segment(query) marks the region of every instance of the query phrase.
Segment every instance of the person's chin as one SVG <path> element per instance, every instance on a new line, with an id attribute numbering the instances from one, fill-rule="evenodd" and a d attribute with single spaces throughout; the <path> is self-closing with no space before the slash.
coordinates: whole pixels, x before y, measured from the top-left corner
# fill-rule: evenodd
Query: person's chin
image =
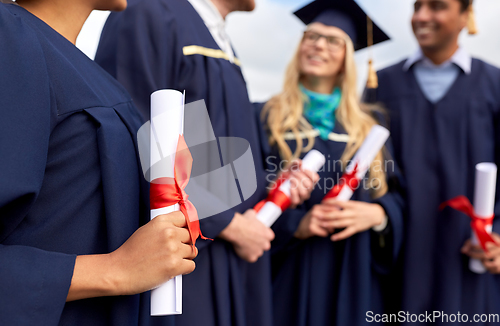
<path id="1" fill-rule="evenodd" d="M 322 73 L 322 69 L 320 69 L 317 67 L 306 67 L 308 68 L 304 69 L 303 74 L 307 76 L 316 77 L 320 76 Z"/>
<path id="2" fill-rule="evenodd" d="M 126 9 L 128 4 L 127 1 L 120 1 L 119 5 L 118 3 L 117 6 L 111 11 L 122 11 Z"/>
<path id="3" fill-rule="evenodd" d="M 426 49 L 431 50 L 438 47 L 438 45 L 435 39 L 428 37 L 424 38 L 418 38 L 417 40 L 419 44 L 419 45 L 422 49 Z"/>
<path id="4" fill-rule="evenodd" d="M 249 8 L 245 11 L 251 11 L 255 10 L 256 6 L 256 4 L 257 3 L 253 2 L 247 7 Z"/>
<path id="5" fill-rule="evenodd" d="M 114 3 L 109 5 L 110 6 L 105 6 L 97 8 L 95 8 L 96 10 L 111 11 L 122 11 L 126 9 L 127 7 L 127 1 L 125 0 L 119 0 Z"/>
<path id="6" fill-rule="evenodd" d="M 256 7 L 256 4 L 254 0 L 246 0 L 245 2 L 241 4 L 241 6 L 238 11 L 242 11 L 249 12 L 253 11 Z"/>
<path id="7" fill-rule="evenodd" d="M 322 78 L 326 77 L 325 72 L 323 71 L 317 71 L 312 70 L 314 71 L 309 71 L 308 73 L 304 73 L 304 75 L 309 77 L 316 78 Z"/>

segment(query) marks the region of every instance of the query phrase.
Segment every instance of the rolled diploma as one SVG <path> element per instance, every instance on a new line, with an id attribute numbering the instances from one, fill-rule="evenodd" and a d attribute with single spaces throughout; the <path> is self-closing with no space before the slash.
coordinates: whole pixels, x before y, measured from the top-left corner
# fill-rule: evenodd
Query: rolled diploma
<path id="1" fill-rule="evenodd" d="M 379 125 L 374 125 L 352 160 L 346 169 L 346 173 L 352 172 L 357 163 L 357 169 L 356 178 L 359 180 L 363 179 L 373 161 L 386 142 L 390 135 L 390 132 L 385 128 Z M 336 199 L 340 201 L 350 201 L 354 191 L 349 187 L 343 186 Z"/>
<path id="2" fill-rule="evenodd" d="M 497 166 L 493 163 L 478 163 L 476 166 L 474 197 L 474 204 L 473 204 L 475 213 L 480 217 L 489 218 L 494 214 L 495 197 L 497 173 Z M 487 272 L 484 266 L 479 259 L 469 259 L 469 267 L 471 271 L 479 274 Z M 472 230 L 472 243 L 478 245 L 478 240 L 476 234 Z M 488 225 L 487 230 L 490 234 L 492 230 L 492 225 Z"/>
<path id="3" fill-rule="evenodd" d="M 258 213 L 257 218 L 264 224 L 270 228 L 279 217 L 282 213 L 280 207 L 270 201 L 267 201 Z M 304 158 L 302 161 L 302 169 L 311 171 L 316 172 L 325 164 L 325 158 L 323 154 L 316 150 L 311 150 Z M 289 179 L 280 186 L 279 190 L 289 197 L 290 197 L 290 192 L 291 184 Z"/>
<path id="4" fill-rule="evenodd" d="M 175 153 L 176 153 L 179 135 L 183 133 L 184 105 L 184 96 L 181 92 L 174 90 L 161 90 L 154 92 L 151 96 L 151 140 L 150 144 L 151 148 L 151 176 L 150 180 L 153 181 L 158 178 L 169 177 L 174 178 L 174 173 Z M 151 316 L 156 316 L 182 314 L 182 275 L 177 276 L 151 291 Z M 150 213 L 150 218 L 153 219 L 159 215 L 166 214 L 179 210 L 179 205 L 177 204 L 171 206 L 157 209 L 152 209 Z M 162 159 L 162 165 L 154 164 Z M 161 157 L 157 149 L 161 150 L 162 155 Z"/>

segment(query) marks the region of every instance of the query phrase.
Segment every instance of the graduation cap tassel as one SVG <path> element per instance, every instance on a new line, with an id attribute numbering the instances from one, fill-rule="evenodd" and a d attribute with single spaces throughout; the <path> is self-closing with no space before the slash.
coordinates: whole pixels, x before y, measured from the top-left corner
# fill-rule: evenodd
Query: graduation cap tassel
<path id="1" fill-rule="evenodd" d="M 467 26 L 468 30 L 470 35 L 474 35 L 478 33 L 475 16 L 472 0 L 471 0 L 469 6 L 468 11 L 469 9 L 469 16 Z"/>
<path id="2" fill-rule="evenodd" d="M 367 88 L 371 89 L 375 89 L 378 88 L 378 78 L 375 70 L 373 66 L 373 59 L 369 59 L 368 71 Z M 367 40 L 368 44 L 367 44 L 369 48 L 373 45 L 373 24 L 370 18 L 367 15 Z"/>
<path id="3" fill-rule="evenodd" d="M 368 75 L 367 84 L 367 88 L 371 89 L 375 89 L 378 88 L 378 78 L 375 70 L 373 66 L 373 61 L 371 58 L 369 61 Z"/>

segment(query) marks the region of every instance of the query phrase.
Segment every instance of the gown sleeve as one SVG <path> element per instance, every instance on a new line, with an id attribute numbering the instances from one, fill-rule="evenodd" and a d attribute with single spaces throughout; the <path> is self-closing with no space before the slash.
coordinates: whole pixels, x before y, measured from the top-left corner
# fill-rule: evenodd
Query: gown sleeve
<path id="1" fill-rule="evenodd" d="M 57 325 L 65 303 L 73 272 L 75 256 L 41 250 L 33 247 L 12 244 L 8 244 L 8 237 L 27 215 L 40 190 L 44 175 L 52 119 L 50 86 L 42 51 L 35 34 L 19 20 L 14 18 L 4 6 L 0 3 L 0 38 L 4 46 L 0 46 L 0 70 L 2 74 L 0 81 L 0 182 L 0 260 L 0 313 L 2 324 L 9 325 Z"/>

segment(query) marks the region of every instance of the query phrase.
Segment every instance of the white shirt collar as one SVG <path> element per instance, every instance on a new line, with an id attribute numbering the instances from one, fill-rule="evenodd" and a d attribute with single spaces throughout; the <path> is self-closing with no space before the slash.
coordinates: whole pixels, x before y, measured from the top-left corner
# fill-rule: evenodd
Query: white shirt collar
<path id="1" fill-rule="evenodd" d="M 225 31 L 225 22 L 222 16 L 216 6 L 209 0 L 188 0 L 200 16 L 209 30 L 212 36 L 221 50 L 225 52 L 229 57 L 231 62 L 235 61 L 234 60 L 234 55 L 229 38 Z"/>
<path id="2" fill-rule="evenodd" d="M 225 26 L 225 21 L 216 7 L 210 0 L 188 0 L 202 18 L 207 27 L 212 27 Z"/>
<path id="3" fill-rule="evenodd" d="M 424 55 L 421 49 L 419 49 L 409 58 L 408 58 L 403 67 L 403 71 L 407 71 L 416 63 L 422 61 L 428 66 L 437 68 L 447 64 L 451 63 L 455 64 L 465 72 L 465 74 L 471 74 L 472 58 L 463 48 L 459 47 L 458 49 L 449 60 L 440 65 L 435 65 L 426 57 Z"/>

